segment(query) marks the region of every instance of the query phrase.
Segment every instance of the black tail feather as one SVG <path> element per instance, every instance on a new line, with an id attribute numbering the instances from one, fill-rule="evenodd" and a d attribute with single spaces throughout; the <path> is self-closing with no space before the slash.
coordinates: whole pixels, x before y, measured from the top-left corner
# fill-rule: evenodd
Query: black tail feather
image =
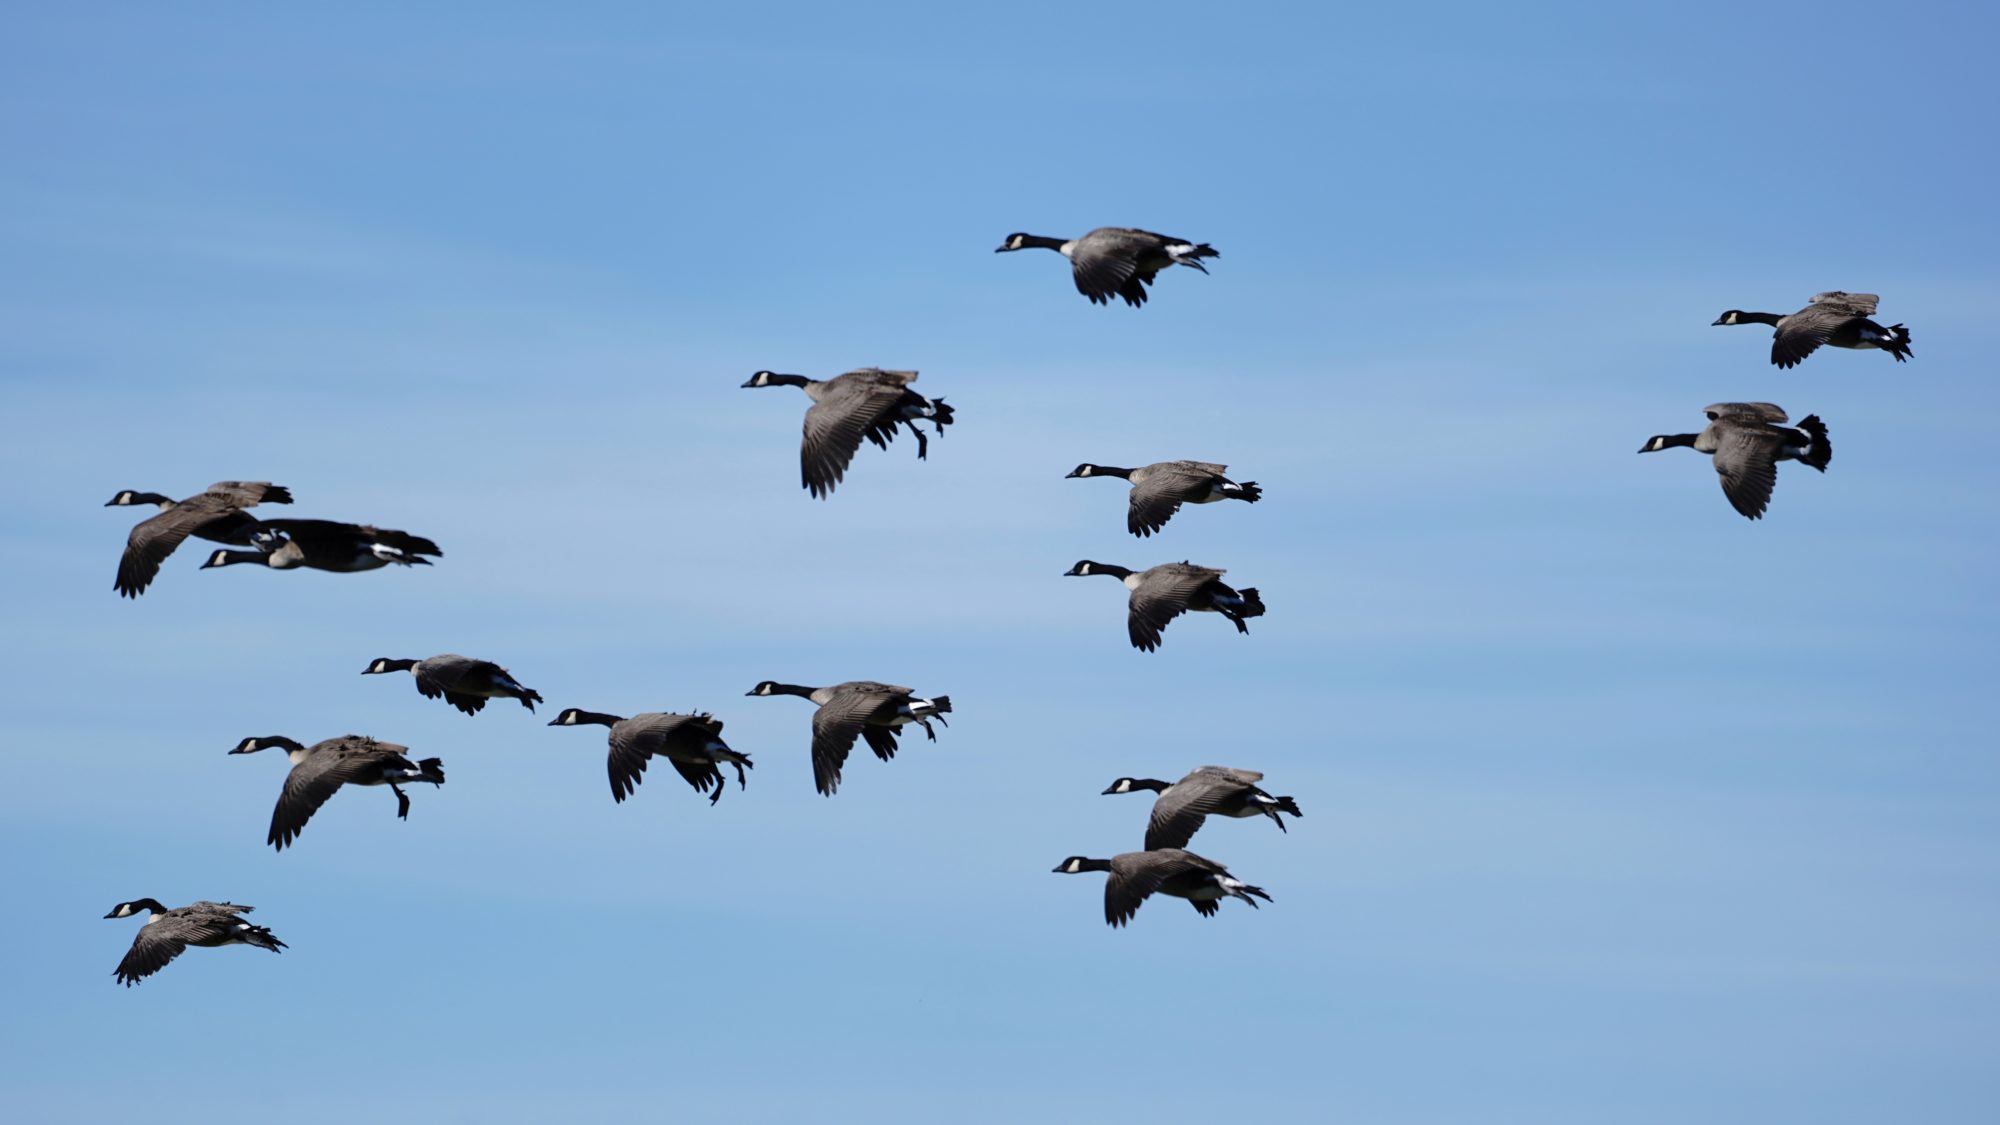
<path id="1" fill-rule="evenodd" d="M 1913 353 L 1911 347 L 1911 334 L 1903 324 L 1891 325 L 1887 330 L 1889 337 L 1882 345 L 1883 349 L 1889 352 L 1899 362 L 1906 362 Z"/>
<path id="2" fill-rule="evenodd" d="M 1824 473 L 1830 461 L 1832 450 L 1826 426 L 1817 415 L 1807 415 L 1799 424 L 1799 429 L 1808 434 L 1809 440 L 1806 450 L 1798 455 L 1797 460 Z"/>
<path id="3" fill-rule="evenodd" d="M 441 767 L 441 758 L 427 758 L 416 763 L 422 775 L 420 779 L 438 786 L 444 783 L 445 777 Z"/>
<path id="4" fill-rule="evenodd" d="M 1266 609 L 1259 592 L 1256 588 L 1245 588 L 1239 592 L 1244 601 L 1244 605 L 1237 611 L 1238 615 L 1245 618 L 1265 615 Z"/>
<path id="5" fill-rule="evenodd" d="M 1237 484 L 1238 491 L 1225 493 L 1230 497 L 1252 503 L 1258 502 L 1261 498 L 1263 490 L 1255 481 L 1244 481 Z"/>

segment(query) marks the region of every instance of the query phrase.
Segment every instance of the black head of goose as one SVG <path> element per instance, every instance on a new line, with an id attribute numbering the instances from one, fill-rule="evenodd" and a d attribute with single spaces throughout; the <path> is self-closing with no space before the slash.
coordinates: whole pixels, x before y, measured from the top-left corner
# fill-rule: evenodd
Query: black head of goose
<path id="1" fill-rule="evenodd" d="M 1123 478 L 1131 483 L 1127 519 L 1128 532 L 1139 537 L 1147 537 L 1162 529 L 1184 503 L 1204 504 L 1231 499 L 1254 503 L 1261 499 L 1262 489 L 1255 481 L 1235 482 L 1226 477 L 1227 465 L 1178 459 L 1130 469 L 1083 462 L 1066 475 L 1065 479 L 1103 477 Z"/>
<path id="2" fill-rule="evenodd" d="M 1263 778 L 1261 772 L 1213 766 L 1196 768 L 1174 784 L 1155 779 L 1120 777 L 1102 792 L 1107 795 L 1149 791 L 1159 794 L 1152 811 L 1145 838 L 1147 850 L 1184 847 L 1209 816 L 1247 817 L 1268 816 L 1283 831 L 1287 831 L 1280 813 L 1303 816 L 1292 796 L 1272 796 L 1254 784 Z"/>
<path id="3" fill-rule="evenodd" d="M 1200 566 L 1187 562 L 1161 564 L 1138 572 L 1119 566 L 1084 559 L 1065 572 L 1065 576 L 1109 575 L 1118 579 L 1131 591 L 1128 607 L 1128 636 L 1133 647 L 1148 652 L 1159 649 L 1164 627 L 1184 611 L 1218 612 L 1233 622 L 1239 633 L 1248 634 L 1246 619 L 1262 615 L 1267 611 L 1257 588 L 1236 589 L 1220 581 L 1226 570 Z"/>
<path id="4" fill-rule="evenodd" d="M 293 499 L 287 488 L 266 482 L 221 481 L 201 493 L 178 502 L 158 493 L 122 489 L 105 506 L 156 506 L 161 510 L 133 527 L 119 565 L 114 587 L 121 596 L 137 599 L 155 577 L 163 562 L 190 535 L 214 542 L 252 546 L 266 526 L 244 510 L 260 503 L 291 504 Z"/>
<path id="5" fill-rule="evenodd" d="M 1777 460 L 1797 460 L 1823 473 L 1830 462 L 1831 447 L 1826 426 L 1816 415 L 1808 415 L 1795 427 L 1786 426 L 1787 415 L 1780 407 L 1769 403 L 1716 403 L 1703 409 L 1710 424 L 1698 434 L 1657 435 L 1647 440 L 1638 453 L 1650 453 L 1683 446 L 1710 455 L 1730 506 L 1748 519 L 1762 519 L 1775 486 Z"/>
<path id="6" fill-rule="evenodd" d="M 426 555 L 441 557 L 442 551 L 430 540 L 401 531 L 333 521 L 301 519 L 265 520 L 256 542 L 257 552 L 218 550 L 202 565 L 204 569 L 240 564 L 258 564 L 278 571 L 305 568 L 347 573 L 371 570 L 389 566 L 431 565 Z"/>
<path id="7" fill-rule="evenodd" d="M 440 786 L 446 781 L 438 757 L 414 761 L 406 757 L 407 747 L 357 735 L 347 735 L 306 746 L 282 735 L 245 738 L 228 754 L 249 754 L 272 748 L 283 748 L 292 764 L 273 812 L 267 843 L 281 851 L 296 840 L 311 817 L 342 785 L 389 786 L 397 798 L 399 819 L 407 819 L 411 801 L 400 785 L 418 781 Z"/>
<path id="8" fill-rule="evenodd" d="M 177 958 L 189 946 L 211 948 L 240 943 L 277 952 L 287 947 L 270 929 L 243 921 L 239 915 L 253 911 L 252 906 L 204 901 L 169 909 L 155 899 L 143 898 L 117 904 L 104 917 L 108 919 L 129 918 L 143 911 L 148 914 L 130 948 L 113 973 L 116 981 L 130 988 Z"/>
<path id="9" fill-rule="evenodd" d="M 1795 367 L 1823 344 L 1850 349 L 1877 349 L 1886 351 L 1898 362 L 1906 362 L 1912 354 L 1910 333 L 1902 323 L 1884 327 L 1872 319 L 1880 302 L 1877 294 L 1829 291 L 1814 295 L 1806 307 L 1787 315 L 1731 309 L 1718 316 L 1711 326 L 1761 324 L 1775 327 L 1770 362 L 1783 369 Z"/>
<path id="10" fill-rule="evenodd" d="M 1127 925 L 1147 897 L 1157 893 L 1186 899 L 1204 918 L 1218 913 L 1222 898 L 1235 897 L 1257 909 L 1256 898 L 1273 901 L 1263 889 L 1237 880 L 1219 863 L 1175 847 L 1117 854 L 1108 860 L 1071 855 L 1053 868 L 1054 873 L 1108 872 L 1104 898 L 1105 922 L 1115 928 Z"/>
<path id="11" fill-rule="evenodd" d="M 696 792 L 709 794 L 712 807 L 727 789 L 719 765 L 732 764 L 738 777 L 740 789 L 747 787 L 745 769 L 754 767 L 748 755 L 732 750 L 721 738 L 723 723 L 707 713 L 641 713 L 629 718 L 568 707 L 547 725 L 552 726 L 602 725 L 609 728 L 607 770 L 614 802 L 621 802 L 634 793 L 651 758 L 664 757 Z"/>
<path id="12" fill-rule="evenodd" d="M 913 722 L 923 727 L 929 740 L 937 740 L 930 720 L 949 726 L 943 716 L 953 710 L 948 694 L 925 698 L 916 696 L 912 688 L 872 681 L 852 681 L 816 688 L 765 679 L 745 694 L 751 696 L 789 695 L 804 698 L 818 705 L 812 720 L 811 754 L 816 790 L 831 797 L 840 785 L 844 764 L 857 737 L 865 740 L 878 759 L 889 761 L 898 750 L 898 729 Z"/>
<path id="13" fill-rule="evenodd" d="M 1162 270 L 1178 264 L 1207 273 L 1200 260 L 1220 256 L 1211 246 L 1134 228 L 1102 227 L 1090 231 L 1080 238 L 1067 240 L 1016 232 L 1007 236 L 995 253 L 1041 248 L 1057 251 L 1071 261 L 1075 288 L 1094 304 L 1109 304 L 1114 295 L 1136 309 L 1146 303 L 1148 287 Z"/>
<path id="14" fill-rule="evenodd" d="M 533 713 L 535 703 L 544 702 L 538 693 L 519 684 L 506 669 L 492 662 L 448 653 L 421 659 L 378 658 L 362 671 L 364 675 L 385 674 L 400 671 L 412 672 L 418 692 L 427 698 L 442 698 L 469 717 L 481 710 L 489 698 L 514 698 Z"/>
<path id="15" fill-rule="evenodd" d="M 863 438 L 886 450 L 899 425 L 907 424 L 917 441 L 919 459 L 927 459 L 927 437 L 917 424 L 919 418 L 934 423 L 939 433 L 954 420 L 954 410 L 940 398 L 929 399 L 908 387 L 918 378 L 918 372 L 863 368 L 821 382 L 802 375 L 757 371 L 742 387 L 798 386 L 814 401 L 806 412 L 800 453 L 802 484 L 816 498 L 827 498 L 842 479 Z"/>

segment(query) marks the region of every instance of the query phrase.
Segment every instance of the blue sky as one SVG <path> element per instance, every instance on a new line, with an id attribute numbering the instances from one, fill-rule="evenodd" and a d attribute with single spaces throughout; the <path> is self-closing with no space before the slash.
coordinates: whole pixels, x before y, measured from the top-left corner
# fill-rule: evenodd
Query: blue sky
<path id="1" fill-rule="evenodd" d="M 0 49 L 0 464 L 7 707 L 0 812 L 10 902 L 0 1088 L 35 1121 L 99 1121 L 145 1091 L 159 1121 L 207 1119 L 207 1098 L 293 1120 L 1136 1120 L 1246 1113 L 1356 1122 L 1990 1122 L 2000 1099 L 2000 766 L 1993 761 L 1996 515 L 1989 338 L 1997 299 L 1990 14 L 1965 6 L 1427 6 L 828 8 L 781 4 L 719 8 L 347 5 L 337 17 L 233 6 L 20 11 Z M 437 539 L 436 568 L 355 575 L 209 570 L 184 548 L 136 605 L 110 590 L 132 511 L 99 507 L 122 487 L 186 495 L 225 477 L 286 483 L 297 515 L 375 522 Z M 1288 836 L 1247 821 L 1209 825 L 1193 843 L 1277 900 L 1205 921 L 1162 899 L 1117 933 L 1101 924 L 1099 879 L 1051 875 L 1061 857 L 1138 848 L 1147 804 L 1098 794 L 1117 775 L 1166 776 L 1208 762 L 1260 769 L 1307 813 Z M 914 368 L 960 412 L 927 461 L 867 447 L 830 503 L 797 488 L 798 392 L 737 388 L 757 368 L 825 375 L 867 364 Z M 356 732 L 443 757 L 450 779 L 397 824 L 387 793 L 341 793 L 282 856 L 261 845 L 283 762 L 224 755 L 243 736 Z M 882 678 L 954 697 L 953 727 L 884 765 L 859 755 L 833 801 L 812 793 L 805 702 L 742 697 L 757 680 Z M 1744 398 L 1826 418 L 1836 453 L 1825 476 L 1784 465 L 1768 519 L 1742 521 L 1695 454 L 1633 455 L 1648 435 L 1695 430 L 1703 404 Z M 713 809 L 661 767 L 625 805 L 608 801 L 601 734 L 543 727 L 559 708 L 715 711 L 757 768 Z M 1131 652 L 1112 583 L 1059 577 L 1077 559 L 1224 565 L 1271 606 L 1245 639 L 1209 617 L 1175 623 L 1158 655 Z M 1175 270 L 1141 311 L 1085 303 L 1053 254 L 992 255 L 1009 231 L 1069 236 L 1113 223 L 1214 243 L 1211 277 Z M 134 927 L 98 916 L 135 896 L 252 902 L 290 950 L 196 950 L 133 991 L 110 982 Z M 1762 330 L 1708 327 L 1723 308 L 1789 310 L 1827 288 L 1873 291 L 1914 334 L 1915 361 L 1828 349 L 1780 373 Z M 1119 486 L 1062 478 L 1073 465 L 1217 459 L 1267 488 L 1264 503 L 1189 510 L 1149 541 L 1124 535 Z M 497 705 L 471 720 L 364 665 L 449 650 L 500 660 L 549 701 L 545 716 Z"/>

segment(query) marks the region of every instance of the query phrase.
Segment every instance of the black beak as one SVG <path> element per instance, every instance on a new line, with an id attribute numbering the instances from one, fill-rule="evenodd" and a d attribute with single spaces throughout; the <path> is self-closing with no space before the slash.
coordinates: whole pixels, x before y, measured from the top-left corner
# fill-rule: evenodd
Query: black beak
<path id="1" fill-rule="evenodd" d="M 740 385 L 743 388 L 752 388 L 756 386 L 755 377 Z"/>
<path id="2" fill-rule="evenodd" d="M 1101 792 L 1101 795 L 1110 795 L 1114 794 L 1118 791 L 1115 783 Z"/>
<path id="3" fill-rule="evenodd" d="M 1078 471 L 1073 470 L 1065 475 L 1065 479 L 1075 478 L 1081 475 Z"/>
<path id="4" fill-rule="evenodd" d="M 1715 321 L 1713 321 L 1711 326 L 1720 326 L 1726 324 L 1726 318 L 1722 317 L 1718 317 Z"/>
<path id="5" fill-rule="evenodd" d="M 106 919 L 112 919 L 117 917 L 117 913 L 116 908 L 102 917 Z"/>
<path id="6" fill-rule="evenodd" d="M 1065 864 L 1059 864 L 1056 868 L 1052 869 L 1052 873 L 1065 873 L 1066 862 Z"/>

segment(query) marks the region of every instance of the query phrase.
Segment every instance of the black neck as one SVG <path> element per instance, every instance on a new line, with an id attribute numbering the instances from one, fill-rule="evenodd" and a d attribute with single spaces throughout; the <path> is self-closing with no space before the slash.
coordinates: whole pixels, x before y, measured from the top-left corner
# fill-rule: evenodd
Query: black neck
<path id="1" fill-rule="evenodd" d="M 246 754 L 272 748 L 281 748 L 289 753 L 304 750 L 303 744 L 284 736 L 263 736 L 243 739 L 230 753 L 235 754 Z"/>
<path id="2" fill-rule="evenodd" d="M 1093 465 L 1090 475 L 1095 476 L 1102 475 L 1128 479 L 1134 469 L 1100 465 Z"/>
<path id="3" fill-rule="evenodd" d="M 132 900 L 130 904 L 135 908 L 147 910 L 155 914 L 163 914 L 169 909 L 156 900 L 149 898 L 144 898 L 139 900 Z"/>
<path id="4" fill-rule="evenodd" d="M 1736 324 L 1753 323 L 1776 326 L 1783 317 L 1779 314 L 1764 312 L 1745 312 L 1739 311 L 1737 315 Z"/>
<path id="5" fill-rule="evenodd" d="M 1089 563 L 1090 569 L 1087 576 L 1094 575 L 1106 575 L 1122 580 L 1134 573 L 1131 569 L 1111 564 L 1104 564 L 1093 561 Z"/>
<path id="6" fill-rule="evenodd" d="M 1020 248 L 1045 248 L 1060 251 L 1061 247 L 1070 240 L 1034 235 L 1022 235 Z"/>
<path id="7" fill-rule="evenodd" d="M 1099 859 L 1083 858 L 1079 871 L 1109 872 L 1112 866 L 1110 859 Z"/>
<path id="8" fill-rule="evenodd" d="M 609 714 L 588 712 L 579 710 L 576 715 L 576 723 L 580 725 L 588 724 L 601 725 L 609 727 L 626 720 L 622 717 Z"/>
<path id="9" fill-rule="evenodd" d="M 801 685 L 774 683 L 770 689 L 769 694 L 789 695 L 808 698 L 812 695 L 816 688 Z"/>
<path id="10" fill-rule="evenodd" d="M 1693 447 L 1700 435 L 1694 434 L 1679 434 L 1677 435 L 1659 435 L 1649 439 L 1641 452 L 1652 452 L 1674 447 Z"/>
<path id="11" fill-rule="evenodd" d="M 252 563 L 268 565 L 268 556 L 260 552 L 218 550 L 203 564 L 202 569 L 245 563 Z"/>
<path id="12" fill-rule="evenodd" d="M 759 386 L 781 385 L 804 387 L 815 381 L 806 376 L 795 374 L 770 373 L 764 376 L 764 380 Z"/>
<path id="13" fill-rule="evenodd" d="M 171 498 L 160 494 L 148 492 L 131 492 L 129 496 L 124 493 L 119 494 L 123 498 L 122 505 L 115 502 L 105 506 L 133 506 L 147 504 L 152 504 L 167 507 L 175 506 L 177 502 Z"/>
<path id="14" fill-rule="evenodd" d="M 404 671 L 413 669 L 419 661 L 414 659 L 385 659 L 380 662 L 382 672 Z"/>
<path id="15" fill-rule="evenodd" d="M 1147 790 L 1155 792 L 1163 792 L 1170 787 L 1171 783 L 1156 779 L 1132 779 L 1131 784 L 1131 790 Z"/>

